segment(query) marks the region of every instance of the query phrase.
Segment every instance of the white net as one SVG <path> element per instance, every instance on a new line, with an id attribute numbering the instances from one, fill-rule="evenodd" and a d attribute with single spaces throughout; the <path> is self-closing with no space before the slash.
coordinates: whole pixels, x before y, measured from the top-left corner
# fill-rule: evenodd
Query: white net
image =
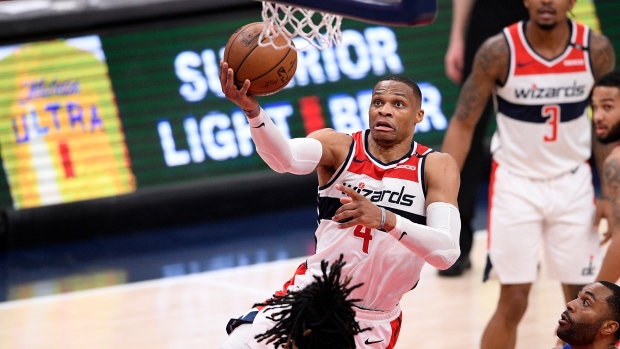
<path id="1" fill-rule="evenodd" d="M 264 46 L 272 46 L 276 48 L 290 47 L 301 52 L 311 46 L 321 50 L 334 46 L 338 46 L 342 39 L 340 27 L 342 19 L 342 16 L 272 2 L 262 1 L 263 6 L 262 15 L 264 26 L 259 45 Z M 307 42 L 307 45 L 297 45 L 293 44 L 293 40 L 296 36 L 302 38 Z M 273 40 L 281 34 L 286 39 L 286 43 L 282 44 Z"/>

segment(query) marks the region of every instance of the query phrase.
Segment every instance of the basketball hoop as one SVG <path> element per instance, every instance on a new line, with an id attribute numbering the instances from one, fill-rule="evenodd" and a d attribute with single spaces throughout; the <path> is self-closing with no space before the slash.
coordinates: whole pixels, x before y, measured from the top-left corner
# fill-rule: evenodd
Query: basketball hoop
<path id="1" fill-rule="evenodd" d="M 280 48 L 289 47 L 298 51 L 302 51 L 312 46 L 320 50 L 340 45 L 342 37 L 340 27 L 342 20 L 342 16 L 324 12 L 320 12 L 304 8 L 281 4 L 273 2 L 263 1 L 262 4 L 263 31 L 261 34 L 260 46 L 266 46 L 270 45 L 276 48 Z M 287 39 L 286 45 L 278 45 L 272 40 L 280 34 Z M 294 37 L 299 37 L 307 41 L 308 45 L 302 46 L 294 46 L 293 41 Z"/>

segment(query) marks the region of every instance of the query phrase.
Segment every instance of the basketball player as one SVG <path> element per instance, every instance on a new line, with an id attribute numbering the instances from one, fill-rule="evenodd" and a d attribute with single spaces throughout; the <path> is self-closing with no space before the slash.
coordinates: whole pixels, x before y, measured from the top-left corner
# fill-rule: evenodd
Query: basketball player
<path id="1" fill-rule="evenodd" d="M 468 77 L 471 71 L 475 53 L 485 40 L 494 35 L 501 32 L 502 28 L 520 20 L 526 20 L 529 14 L 523 4 L 523 0 L 452 0 L 452 23 L 448 48 L 445 57 L 445 66 L 446 76 L 455 83 L 460 84 Z M 463 272 L 471 267 L 469 255 L 473 244 L 474 230 L 472 222 L 474 216 L 479 184 L 483 177 L 489 175 L 491 165 L 489 150 L 486 144 L 488 126 L 493 112 L 493 105 L 489 99 L 476 125 L 472 138 L 471 146 L 461 171 L 461 182 L 458 199 L 458 203 L 462 225 L 460 238 L 461 254 L 453 266 L 445 270 L 438 271 L 439 276 L 461 276 Z M 600 25 L 596 12 L 595 5 L 592 0 L 577 0 L 573 9 L 569 14 L 570 18 L 587 25 L 596 32 L 600 33 Z M 604 212 L 599 212 L 600 216 L 608 217 L 610 213 Z M 596 158 L 597 162 L 602 163 L 603 159 Z M 597 163 L 598 169 L 603 168 Z"/>
<path id="2" fill-rule="evenodd" d="M 607 185 L 607 195 L 600 198 L 603 204 L 610 204 L 612 213 L 608 223 L 608 228 L 603 243 L 611 239 L 599 273 L 596 280 L 604 280 L 616 283 L 620 277 L 620 149 L 619 145 L 620 137 L 620 71 L 616 70 L 604 76 L 596 82 L 593 91 L 591 101 L 596 134 L 599 141 L 605 144 L 616 144 L 605 160 L 603 168 L 604 181 Z"/>
<path id="3" fill-rule="evenodd" d="M 524 0 L 530 19 L 516 23 L 508 27 L 501 33 L 488 39 L 477 52 L 472 73 L 463 84 L 456 109 L 445 135 L 442 150 L 452 155 L 462 168 L 477 120 L 489 96 L 493 94 L 497 117 L 497 130 L 493 137 L 491 147 L 493 162 L 490 185 L 488 261 L 484 277 L 497 276 L 501 285 L 498 307 L 486 327 L 481 342 L 481 349 L 515 348 L 517 327 L 525 312 L 531 286 L 537 276 L 539 247 L 544 241 L 546 263 L 549 275 L 561 281 L 566 302 L 573 298 L 582 286 L 593 281 L 600 267 L 601 252 L 598 236 L 593 229 L 595 208 L 591 169 L 587 163 L 592 151 L 591 124 L 587 114 L 589 95 L 596 79 L 614 69 L 615 55 L 609 40 L 602 35 L 591 32 L 587 26 L 568 20 L 567 15 L 576 0 Z"/>
<path id="4" fill-rule="evenodd" d="M 452 0 L 452 22 L 449 43 L 445 58 L 445 68 L 446 76 L 455 83 L 461 85 L 471 72 L 475 53 L 485 40 L 494 35 L 501 32 L 504 27 L 520 20 L 527 19 L 528 12 L 523 5 L 523 0 Z M 478 189 L 483 176 L 487 176 L 490 171 L 490 156 L 488 148 L 485 144 L 489 122 L 492 116 L 493 106 L 489 98 L 476 125 L 472 138 L 471 146 L 461 170 L 461 182 L 458 197 L 458 204 L 462 225 L 460 239 L 461 255 L 451 268 L 438 271 L 438 275 L 452 277 L 462 275 L 466 270 L 471 268 L 470 253 L 472 248 L 474 235 L 473 219 L 475 212 Z"/>
<path id="5" fill-rule="evenodd" d="M 265 340 L 267 344 L 273 343 L 276 348 L 282 345 L 286 348 L 307 349 L 340 348 L 355 349 L 355 334 L 370 330 L 370 328 L 361 329 L 355 318 L 354 304 L 360 300 L 348 298 L 352 291 L 361 286 L 361 283 L 348 288 L 351 278 L 342 278 L 342 269 L 346 263 L 341 254 L 339 259 L 332 264 L 328 274 L 327 269 L 328 261 L 321 261 L 322 277 L 314 276 L 314 281 L 303 289 L 276 296 L 261 304 L 256 304 L 255 307 L 272 307 L 264 311 L 273 311 L 272 319 L 277 322 L 275 326 L 258 336 L 259 341 Z"/>
<path id="6" fill-rule="evenodd" d="M 360 328 L 372 328 L 355 336 L 355 348 L 394 348 L 401 325 L 400 298 L 417 285 L 422 267 L 426 262 L 439 269 L 449 268 L 459 256 L 460 219 L 456 203 L 459 184 L 458 166 L 449 155 L 433 151 L 413 140 L 415 125 L 423 120 L 424 112 L 421 108 L 421 92 L 417 84 L 404 76 L 387 76 L 375 85 L 369 110 L 369 129 L 349 135 L 330 129 L 320 129 L 303 138 L 286 139 L 253 97 L 246 94 L 250 83 L 247 79 L 240 90 L 233 85 L 233 71 L 222 61 L 220 74 L 222 90 L 226 96 L 246 113 L 257 152 L 274 171 L 307 174 L 316 170 L 318 177 L 319 226 L 316 231 L 316 254 L 309 257 L 280 293 L 303 289 L 321 273 L 320 261 L 336 260 L 342 252 L 346 264 L 341 275 L 364 285 L 351 292 L 350 298 L 358 299 L 355 309 Z M 243 318 L 254 318 L 235 328 L 222 348 L 268 348 L 264 343 L 259 343 L 255 337 L 277 325 L 263 309 Z"/>
<path id="7" fill-rule="evenodd" d="M 615 344 L 620 341 L 620 286 L 606 281 L 599 281 L 585 286 L 579 293 L 577 298 L 567 303 L 567 309 L 561 315 L 557 332 L 558 337 L 567 343 L 562 349 L 609 349 L 616 348 Z"/>

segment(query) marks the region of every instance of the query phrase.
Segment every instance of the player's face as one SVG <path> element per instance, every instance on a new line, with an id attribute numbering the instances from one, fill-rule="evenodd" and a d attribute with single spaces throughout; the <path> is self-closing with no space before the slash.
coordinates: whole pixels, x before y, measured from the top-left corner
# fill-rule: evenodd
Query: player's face
<path id="1" fill-rule="evenodd" d="M 538 26 L 541 30 L 550 30 L 556 27 L 560 23 L 565 23 L 567 12 L 572 9 L 576 0 L 524 0 L 524 6 L 528 9 L 531 22 Z"/>
<path id="2" fill-rule="evenodd" d="M 593 283 L 585 286 L 579 293 L 578 297 L 567 304 L 567 310 L 562 313 L 557 331 L 558 337 L 568 343 L 574 345 L 585 345 L 593 343 L 598 332 L 605 322 L 609 311 L 606 298 L 611 296 L 612 292 L 600 283 Z"/>
<path id="3" fill-rule="evenodd" d="M 620 89 L 616 87 L 596 86 L 593 91 L 591 102 L 593 113 L 593 118 L 597 137 L 601 142 L 606 143 L 616 142 L 620 140 Z"/>
<path id="4" fill-rule="evenodd" d="M 369 113 L 369 125 L 371 134 L 373 138 L 377 143 L 385 145 L 393 144 L 403 141 L 411 142 L 416 124 L 422 121 L 424 113 L 420 106 L 420 102 L 414 95 L 412 88 L 408 85 L 404 83 L 391 80 L 385 80 L 378 83 L 374 88 Z"/>

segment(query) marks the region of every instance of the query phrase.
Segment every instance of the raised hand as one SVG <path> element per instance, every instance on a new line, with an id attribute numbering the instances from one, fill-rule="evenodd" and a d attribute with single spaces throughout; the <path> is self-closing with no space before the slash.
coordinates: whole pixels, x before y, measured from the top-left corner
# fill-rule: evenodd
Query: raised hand
<path id="1" fill-rule="evenodd" d="M 258 106 L 258 102 L 252 95 L 246 94 L 250 86 L 250 81 L 246 79 L 241 89 L 238 89 L 234 83 L 234 73 L 233 69 L 229 68 L 228 63 L 220 60 L 220 80 L 222 91 L 226 97 L 239 107 L 246 113 L 255 110 Z"/>

